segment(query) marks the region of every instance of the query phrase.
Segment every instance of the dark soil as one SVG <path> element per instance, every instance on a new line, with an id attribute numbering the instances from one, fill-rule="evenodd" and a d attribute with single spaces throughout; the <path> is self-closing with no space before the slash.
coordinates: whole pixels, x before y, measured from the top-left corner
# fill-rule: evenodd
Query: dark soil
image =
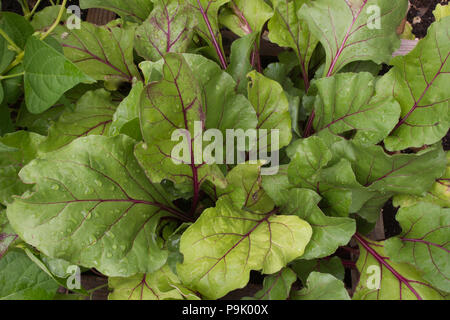
<path id="1" fill-rule="evenodd" d="M 448 5 L 448 0 L 410 0 L 411 6 L 407 16 L 407 21 L 411 24 L 413 28 L 412 33 L 418 38 L 422 38 L 426 36 L 428 27 L 435 21 L 434 17 L 433 12 L 437 4 Z"/>

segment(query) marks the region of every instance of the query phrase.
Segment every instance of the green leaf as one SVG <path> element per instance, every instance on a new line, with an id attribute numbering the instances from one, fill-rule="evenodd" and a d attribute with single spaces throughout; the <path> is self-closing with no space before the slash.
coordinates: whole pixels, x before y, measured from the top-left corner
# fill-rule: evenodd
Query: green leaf
<path id="1" fill-rule="evenodd" d="M 448 59 L 450 52 L 450 44 L 448 32 L 450 25 L 450 16 L 432 24 L 426 37 L 407 55 L 394 58 L 391 63 L 394 67 L 385 77 L 390 86 L 389 91 L 392 91 L 395 98 L 401 105 L 401 118 L 390 137 L 385 139 L 386 148 L 391 151 L 401 150 L 411 147 L 421 147 L 425 144 L 429 145 L 437 142 L 443 138 L 448 132 L 450 120 L 449 105 L 450 96 L 447 89 L 447 85 L 450 80 L 450 63 Z"/>
<path id="2" fill-rule="evenodd" d="M 30 23 L 35 30 L 43 31 L 54 23 L 61 9 L 61 5 L 56 5 L 54 6 L 48 6 L 37 12 L 33 15 L 33 19 Z M 61 21 L 65 22 L 69 16 L 66 10 L 63 10 Z"/>
<path id="3" fill-rule="evenodd" d="M 227 69 L 228 73 L 232 75 L 237 84 L 237 92 L 246 95 L 247 93 L 248 80 L 247 75 L 252 69 L 252 65 L 250 60 L 254 47 L 257 36 L 257 33 L 251 33 L 240 38 L 232 42 L 231 48 L 230 63 Z"/>
<path id="4" fill-rule="evenodd" d="M 268 24 L 270 41 L 277 44 L 282 47 L 292 48 L 297 56 L 298 62 L 301 68 L 303 80 L 305 85 L 305 89 L 307 90 L 309 86 L 309 77 L 308 75 L 311 57 L 318 43 L 317 37 L 312 34 L 307 24 L 305 19 L 301 19 L 298 15 L 304 10 L 303 5 L 309 2 L 306 0 L 272 0 L 274 8 L 274 14 Z"/>
<path id="5" fill-rule="evenodd" d="M 334 145 L 334 152 L 336 157 L 347 159 L 351 162 L 354 171 L 358 182 L 370 190 L 385 193 L 393 192 L 398 193 L 406 193 L 416 195 L 420 195 L 429 190 L 436 179 L 442 176 L 446 166 L 446 156 L 441 146 L 435 146 L 417 154 L 401 154 L 389 155 L 384 152 L 382 146 L 367 145 L 359 143 L 346 141 L 342 141 Z"/>
<path id="6" fill-rule="evenodd" d="M 197 191 L 202 182 L 206 179 L 217 185 L 225 186 L 225 180 L 219 168 L 215 165 L 206 164 L 203 158 L 203 149 L 194 146 L 199 144 L 197 140 L 201 138 L 195 130 L 196 123 L 199 130 L 203 130 L 206 119 L 203 92 L 192 71 L 183 56 L 179 54 L 169 53 L 164 57 L 163 80 L 151 83 L 145 88 L 141 98 L 140 113 L 141 125 L 144 141 L 136 147 L 136 156 L 152 182 L 159 183 L 164 179 L 168 179 L 184 188 L 192 188 Z M 171 139 L 176 129 L 182 136 Z M 181 154 L 174 151 L 177 145 L 181 145 Z M 184 140 L 178 143 L 180 137 Z"/>
<path id="7" fill-rule="evenodd" d="M 15 58 L 15 52 L 8 49 L 8 43 L 1 35 L 0 38 L 0 72 L 2 75 L 5 70 Z M 1 103 L 3 99 L 0 99 L 0 103 Z"/>
<path id="8" fill-rule="evenodd" d="M 248 98 L 256 112 L 256 115 L 258 120 L 257 129 L 266 129 L 269 131 L 265 134 L 260 133 L 259 141 L 266 139 L 270 141 L 277 139 L 272 136 L 272 130 L 279 130 L 279 148 L 281 148 L 288 145 L 292 139 L 291 124 L 291 118 L 289 112 L 289 103 L 283 89 L 279 83 L 270 79 L 255 71 L 253 71 L 248 74 L 250 81 L 248 85 Z"/>
<path id="9" fill-rule="evenodd" d="M 38 267 L 35 263 L 30 260 L 24 252 L 15 250 L 10 252 L 0 260 L 0 300 L 51 300 L 54 296 L 58 288 L 58 284 L 54 280 Z"/>
<path id="10" fill-rule="evenodd" d="M 152 10 L 153 6 L 153 1 L 145 0 L 129 0 L 125 1 L 121 0 L 80 0 L 80 7 L 83 9 L 100 8 L 115 12 L 125 19 L 136 22 L 143 22 L 148 16 Z"/>
<path id="11" fill-rule="evenodd" d="M 155 7 L 145 22 L 136 29 L 136 39 L 135 48 L 139 55 L 147 60 L 157 61 L 163 57 L 167 52 L 177 52 L 182 53 L 186 51 L 192 40 L 194 23 L 192 9 L 185 1 L 175 0 L 154 0 Z"/>
<path id="12" fill-rule="evenodd" d="M 40 114 L 33 114 L 28 111 L 25 104 L 22 104 L 17 117 L 16 121 L 16 125 L 30 131 L 43 135 L 48 135 L 48 130 L 53 124 L 68 107 L 62 104 L 54 106 Z"/>
<path id="13" fill-rule="evenodd" d="M 23 131 L 19 131 L 5 135 L 0 138 L 0 203 L 6 205 L 11 202 L 14 195 L 21 195 L 26 191 L 31 189 L 31 186 L 25 184 L 20 181 L 18 174 L 22 167 L 37 157 L 38 153 L 38 146 L 42 143 L 45 138 L 44 137 L 34 133 Z"/>
<path id="14" fill-rule="evenodd" d="M 393 198 L 393 202 L 394 206 L 408 207 L 418 203 L 419 202 L 426 202 L 435 204 L 443 207 L 450 208 L 450 152 L 446 152 L 447 162 L 447 167 L 445 172 L 443 176 L 436 180 L 432 187 L 425 196 L 419 196 L 404 194 L 397 195 Z"/>
<path id="15" fill-rule="evenodd" d="M 361 236 L 357 236 L 360 253 L 357 263 L 357 267 L 360 272 L 360 278 L 354 294 L 352 298 L 355 300 L 442 300 L 444 296 L 423 279 L 418 271 L 409 264 L 393 262 L 390 257 L 385 257 L 384 242 L 373 242 Z"/>
<path id="16" fill-rule="evenodd" d="M 364 72 L 362 73 L 354 73 L 338 74 L 332 77 L 323 78 L 313 82 L 318 91 L 314 105 L 316 115 L 314 119 L 314 130 L 324 139 L 330 141 L 340 140 L 339 135 L 352 130 L 356 131 L 353 140 L 368 144 L 376 144 L 386 138 L 395 126 L 398 120 L 400 113 L 400 106 L 390 94 L 389 90 L 381 81 L 377 82 L 375 78 L 369 73 Z"/>
<path id="17" fill-rule="evenodd" d="M 14 132 L 14 126 L 12 122 L 11 117 L 10 111 L 6 103 L 0 103 L 0 136 L 10 132 Z M 0 86 L 1 88 L 1 83 Z"/>
<path id="18" fill-rule="evenodd" d="M 307 279 L 312 272 L 317 272 L 330 274 L 339 280 L 344 281 L 345 273 L 344 267 L 340 258 L 336 256 L 322 259 L 306 260 L 302 260 L 294 261 L 290 266 L 295 272 L 298 276 L 301 281 L 305 284 L 307 283 Z"/>
<path id="19" fill-rule="evenodd" d="M 24 77 L 25 97 L 28 110 L 32 113 L 41 113 L 48 109 L 58 101 L 65 92 L 82 82 L 89 82 L 92 80 L 79 70 L 78 67 L 71 62 L 61 53 L 56 50 L 48 44 L 34 37 L 30 37 L 27 43 L 25 51 L 24 64 L 25 75 Z"/>
<path id="20" fill-rule="evenodd" d="M 326 257 L 332 254 L 337 250 L 339 246 L 347 245 L 351 239 L 356 230 L 356 224 L 354 219 L 341 217 L 328 217 L 317 206 L 321 198 L 314 191 L 306 189 L 292 189 L 289 193 L 289 202 L 282 208 L 282 213 L 296 215 L 310 224 L 313 231 L 312 237 L 306 248 L 302 258 L 308 260 Z"/>
<path id="21" fill-rule="evenodd" d="M 120 21 L 116 21 L 107 26 L 96 26 L 87 22 L 81 22 L 81 29 L 73 29 L 61 28 L 59 31 L 58 39 L 62 44 L 65 56 L 69 59 L 88 75 L 97 80 L 118 80 L 132 82 L 134 77 L 141 78 L 134 63 L 133 49 L 135 32 L 135 26 L 131 25 L 122 25 Z"/>
<path id="22" fill-rule="evenodd" d="M 439 21 L 444 18 L 448 16 L 450 16 L 450 7 L 447 5 L 441 5 L 439 2 L 433 12 L 434 18 L 435 16 L 435 21 Z"/>
<path id="23" fill-rule="evenodd" d="M 392 261 L 409 263 L 419 270 L 423 272 L 423 278 L 437 288 L 450 293 L 450 267 L 448 262 L 450 261 L 450 234 L 448 229 L 450 228 L 450 209 L 444 209 L 432 204 L 420 203 L 407 208 L 401 208 L 396 215 L 396 219 L 400 224 L 403 231 L 398 237 L 388 239 L 385 243 L 386 253 L 391 257 Z"/>
<path id="24" fill-rule="evenodd" d="M 232 204 L 232 200 L 225 196 L 218 200 L 215 208 L 206 209 L 197 221 L 185 231 L 181 239 L 180 251 L 184 256 L 184 262 L 178 266 L 178 273 L 183 282 L 191 288 L 203 294 L 206 298 L 215 299 L 222 297 L 234 289 L 242 288 L 248 283 L 251 270 L 260 270 L 265 274 L 272 274 L 278 272 L 288 263 L 301 256 L 311 237 L 312 230 L 308 223 L 295 216 L 283 216 L 275 215 L 275 211 L 259 214 L 237 208 Z"/>
<path id="25" fill-rule="evenodd" d="M 223 52 L 222 39 L 219 27 L 219 20 L 218 15 L 219 9 L 231 0 L 188 0 L 193 8 L 194 10 L 194 16 L 198 23 L 195 28 L 196 33 L 208 43 L 209 47 L 215 50 L 216 56 L 221 63 L 222 68 L 226 68 L 226 60 Z"/>
<path id="26" fill-rule="evenodd" d="M 400 46 L 400 41 L 396 33 L 396 29 L 405 15 L 407 9 L 408 1 L 404 0 L 393 1 L 387 0 L 355 0 L 351 1 L 341 0 L 318 0 L 305 3 L 305 8 L 299 12 L 300 18 L 306 21 L 313 35 L 320 40 L 326 52 L 326 64 L 323 75 L 330 76 L 335 74 L 348 63 L 360 60 L 371 60 L 378 64 L 389 62 L 393 52 Z"/>
<path id="27" fill-rule="evenodd" d="M 126 136 L 107 138 L 103 136 L 90 136 L 85 138 L 80 138 L 62 149 L 42 155 L 39 159 L 33 161 L 21 170 L 20 177 L 26 184 L 36 183 L 34 191 L 16 199 L 14 203 L 8 206 L 7 213 L 11 224 L 20 237 L 49 257 L 63 259 L 88 268 L 94 267 L 105 275 L 127 277 L 139 272 L 143 273 L 157 270 L 165 264 L 167 257 L 167 251 L 163 249 L 162 239 L 157 236 L 160 218 L 171 216 L 186 219 L 171 204 L 161 187 L 150 183 L 133 156 L 134 141 Z"/>
<path id="28" fill-rule="evenodd" d="M 292 294 L 292 299 L 295 300 L 350 300 L 349 295 L 345 287 L 343 282 L 337 279 L 333 276 L 329 274 L 321 273 L 317 272 L 313 272 L 309 275 L 305 288 Z"/>
<path id="29" fill-rule="evenodd" d="M 111 300 L 201 300 L 198 296 L 187 288 L 183 286 L 176 275 L 172 272 L 168 266 L 165 266 L 159 270 L 149 274 L 138 274 L 128 278 L 109 278 L 108 281 L 109 286 L 113 291 L 109 295 L 108 299 Z"/>
<path id="30" fill-rule="evenodd" d="M 253 33 L 261 34 L 264 24 L 273 16 L 273 9 L 263 0 L 254 0 L 250 1 L 244 0 L 233 0 L 222 10 L 219 17 L 220 23 L 232 31 L 240 37 Z"/>
<path id="31" fill-rule="evenodd" d="M 32 35 L 34 31 L 32 27 L 28 21 L 22 16 L 15 13 L 2 11 L 0 18 L 0 27 L 9 37 L 20 49 L 24 49 L 28 38 Z"/>
<path id="32" fill-rule="evenodd" d="M 283 205 L 289 201 L 289 190 L 295 188 L 295 185 L 290 184 L 288 176 L 288 165 L 281 165 L 277 174 L 264 176 L 262 178 L 262 185 L 265 191 L 269 196 L 274 201 L 277 206 Z"/>
<path id="33" fill-rule="evenodd" d="M 263 284 L 263 289 L 257 292 L 254 297 L 250 298 L 244 298 L 244 300 L 287 300 L 290 294 L 292 285 L 297 279 L 295 272 L 288 268 L 284 268 L 275 274 L 271 275 L 265 277 Z"/>
<path id="34" fill-rule="evenodd" d="M 239 164 L 229 172 L 226 178 L 228 183 L 227 188 L 218 192 L 219 197 L 224 194 L 229 196 L 233 202 L 234 205 L 239 208 L 244 208 L 253 212 L 260 212 L 264 213 L 273 209 L 275 205 L 271 198 L 266 193 L 262 187 L 261 182 L 262 182 L 261 169 L 262 163 L 252 164 L 245 163 L 247 164 Z"/>
<path id="35" fill-rule="evenodd" d="M 109 129 L 109 135 L 113 136 L 120 134 L 125 134 L 137 140 L 142 140 L 142 135 L 140 130 L 139 115 L 139 104 L 142 92 L 144 88 L 143 83 L 139 81 L 134 85 L 129 94 L 119 105 L 116 111 L 113 116 L 112 122 Z"/>
<path id="36" fill-rule="evenodd" d="M 56 150 L 69 144 L 76 139 L 80 137 L 84 137 L 90 135 L 107 135 L 110 127 L 115 110 L 117 105 L 113 101 L 110 93 L 103 89 L 99 89 L 94 91 L 89 91 L 80 98 L 77 103 L 74 110 L 65 109 L 57 120 L 49 129 L 48 136 L 39 148 L 42 152 L 48 152 Z"/>

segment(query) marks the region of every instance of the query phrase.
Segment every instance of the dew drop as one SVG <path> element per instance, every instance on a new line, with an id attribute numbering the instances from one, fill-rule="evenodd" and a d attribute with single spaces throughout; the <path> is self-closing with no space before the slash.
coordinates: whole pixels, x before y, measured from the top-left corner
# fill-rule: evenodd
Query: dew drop
<path id="1" fill-rule="evenodd" d="M 97 186 L 102 187 L 103 185 L 101 181 L 97 180 L 94 181 Z"/>
<path id="2" fill-rule="evenodd" d="M 55 185 L 57 184 L 51 186 L 52 191 L 53 190 L 59 190 L 59 185 Z"/>

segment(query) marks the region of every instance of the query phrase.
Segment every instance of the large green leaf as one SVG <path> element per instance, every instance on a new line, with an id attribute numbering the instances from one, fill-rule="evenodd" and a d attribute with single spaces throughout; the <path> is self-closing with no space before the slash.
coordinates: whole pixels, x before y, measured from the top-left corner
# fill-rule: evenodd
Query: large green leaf
<path id="1" fill-rule="evenodd" d="M 8 48 L 8 43 L 4 38 L 0 36 L 0 72 L 2 75 L 5 70 L 10 64 L 13 61 L 16 54 Z M 0 103 L 1 103 L 3 99 L 0 99 Z"/>
<path id="2" fill-rule="evenodd" d="M 319 39 L 326 52 L 326 63 L 324 71 L 324 75 L 330 76 L 336 73 L 348 63 L 360 60 L 371 60 L 378 64 L 389 62 L 393 52 L 400 46 L 400 40 L 396 33 L 396 29 L 405 15 L 409 1 L 405 0 L 392 1 L 388 0 L 317 0 L 306 2 L 304 10 L 300 10 L 300 18 L 305 20 L 314 36 Z"/>
<path id="3" fill-rule="evenodd" d="M 188 2 L 177 0 L 154 0 L 155 7 L 145 22 L 136 29 L 136 39 L 135 48 L 139 55 L 148 60 L 156 61 L 160 59 L 168 52 L 178 52 L 182 53 L 186 51 L 192 40 L 194 22 L 192 12 L 193 8 L 186 3 Z"/>
<path id="4" fill-rule="evenodd" d="M 29 184 L 36 183 L 34 192 L 26 193 L 7 208 L 7 214 L 11 224 L 21 238 L 38 249 L 49 257 L 63 259 L 90 268 L 94 267 L 105 275 L 126 277 L 135 274 L 156 271 L 166 263 L 167 251 L 162 249 L 162 239 L 157 236 L 160 218 L 170 216 L 185 219 L 172 205 L 160 186 L 151 184 L 133 156 L 134 141 L 126 136 L 107 138 L 103 136 L 90 136 L 85 138 L 80 138 L 64 148 L 46 154 L 24 167 L 20 173 L 21 180 Z"/>
<path id="5" fill-rule="evenodd" d="M 292 300 L 350 300 L 349 295 L 345 287 L 343 282 L 337 279 L 333 276 L 329 274 L 322 273 L 316 272 L 312 272 L 309 276 L 306 283 L 306 287 L 299 291 L 292 293 Z"/>
<path id="6" fill-rule="evenodd" d="M 183 282 L 191 288 L 201 293 L 207 298 L 216 299 L 222 297 L 232 290 L 244 287 L 248 283 L 251 270 L 260 270 L 265 274 L 272 274 L 278 272 L 288 263 L 302 255 L 311 237 L 312 230 L 308 223 L 295 216 L 284 216 L 276 215 L 276 210 L 263 214 L 253 213 L 247 210 L 242 210 L 234 206 L 231 199 L 225 196 L 216 203 L 216 207 L 205 210 L 197 221 L 185 231 L 181 239 L 180 250 L 184 257 L 184 263 L 177 266 L 178 273 Z"/>
<path id="7" fill-rule="evenodd" d="M 81 0 L 80 5 L 82 9 L 97 8 L 101 8 L 112 11 L 118 14 L 122 17 L 130 20 L 136 22 L 143 22 L 148 16 L 152 10 L 153 6 L 153 1 L 145 0 L 129 0 L 125 1 L 121 0 Z"/>
<path id="8" fill-rule="evenodd" d="M 267 134 L 260 133 L 259 142 L 263 141 L 267 138 L 268 145 L 273 138 L 271 130 L 279 130 L 279 148 L 281 148 L 288 145 L 292 139 L 291 124 L 291 120 L 289 112 L 289 103 L 283 89 L 279 83 L 264 76 L 256 71 L 253 71 L 248 74 L 250 80 L 248 86 L 248 98 L 255 110 L 258 121 L 257 129 L 267 129 Z"/>
<path id="9" fill-rule="evenodd" d="M 359 235 L 355 238 L 357 238 L 360 251 L 360 255 L 357 262 L 357 267 L 360 272 L 360 279 L 353 297 L 354 300 L 440 300 L 444 298 L 443 294 L 434 288 L 422 278 L 419 272 L 409 264 L 393 262 L 389 257 L 385 256 L 384 242 L 373 242 Z"/>
<path id="10" fill-rule="evenodd" d="M 432 187 L 425 196 L 417 196 L 408 194 L 404 194 L 396 195 L 393 199 L 393 203 L 396 207 L 400 206 L 405 207 L 411 206 L 420 202 L 427 202 L 432 203 L 438 205 L 442 207 L 450 208 L 450 152 L 448 151 L 446 152 L 447 158 L 447 167 L 445 172 L 443 176 L 436 180 Z"/>
<path id="11" fill-rule="evenodd" d="M 23 131 L 18 131 L 6 135 L 0 138 L 0 203 L 6 205 L 13 201 L 12 196 L 17 195 L 21 195 L 26 191 L 31 189 L 31 187 L 21 182 L 18 176 L 18 174 L 22 167 L 27 164 L 32 160 L 38 156 L 38 146 L 42 143 L 45 138 L 35 133 Z"/>
<path id="12" fill-rule="evenodd" d="M 303 11 L 302 6 L 309 1 L 307 0 L 272 0 L 274 8 L 274 14 L 268 24 L 270 41 L 275 43 L 282 47 L 287 47 L 293 49 L 297 56 L 301 68 L 305 89 L 308 90 L 309 84 L 309 66 L 311 57 L 318 43 L 317 39 L 310 31 L 305 19 L 299 19 L 298 14 Z"/>
<path id="13" fill-rule="evenodd" d="M 273 9 L 263 0 L 254 0 L 250 1 L 244 0 L 233 0 L 222 10 L 219 17 L 220 23 L 241 37 L 254 32 L 261 34 L 264 24 L 273 16 Z"/>
<path id="14" fill-rule="evenodd" d="M 391 257 L 392 261 L 409 263 L 419 270 L 423 272 L 423 278 L 437 288 L 450 293 L 450 235 L 449 231 L 450 225 L 450 209 L 444 209 L 432 204 L 420 203 L 410 207 L 400 209 L 396 215 L 396 219 L 400 224 L 403 231 L 398 237 L 388 239 L 385 243 L 385 249 L 387 254 Z"/>
<path id="15" fill-rule="evenodd" d="M 317 206 L 321 198 L 314 191 L 306 189 L 293 189 L 288 193 L 289 200 L 282 209 L 282 213 L 296 215 L 310 224 L 313 231 L 312 237 L 306 248 L 302 258 L 308 260 L 330 256 L 341 246 L 347 245 L 350 241 L 356 230 L 356 224 L 354 219 L 341 217 L 328 217 Z"/>
<path id="16" fill-rule="evenodd" d="M 389 89 L 380 81 L 376 81 L 375 77 L 368 73 L 365 72 L 361 73 L 340 73 L 332 77 L 323 78 L 313 82 L 318 91 L 314 105 L 315 110 L 314 129 L 323 138 L 330 141 L 339 140 L 339 135 L 352 130 L 356 131 L 353 140 L 359 141 L 369 144 L 375 144 L 381 141 L 388 136 L 397 123 L 400 112 L 400 106 L 390 94 Z"/>
<path id="17" fill-rule="evenodd" d="M 53 298 L 58 288 L 58 284 L 48 275 L 37 266 L 34 262 L 30 260 L 24 252 L 15 250 L 10 252 L 0 260 L 0 300 L 49 300 Z"/>
<path id="18" fill-rule="evenodd" d="M 194 293 L 183 286 L 177 276 L 172 272 L 168 266 L 165 266 L 158 271 L 148 274 L 138 274 L 128 278 L 109 278 L 108 281 L 109 287 L 113 290 L 109 295 L 108 299 L 111 300 L 200 300 L 200 298 Z"/>
<path id="19" fill-rule="evenodd" d="M 25 73 L 24 80 L 24 86 L 26 103 L 28 110 L 32 113 L 40 113 L 48 109 L 56 103 L 65 92 L 82 82 L 92 82 L 92 79 L 85 75 L 76 65 L 71 62 L 60 52 L 48 44 L 34 37 L 30 37 L 27 42 L 25 50 L 24 63 L 24 69 Z"/>
<path id="20" fill-rule="evenodd" d="M 181 54 L 170 53 L 165 56 L 163 69 L 164 79 L 158 82 L 152 82 L 145 88 L 141 98 L 140 115 L 141 125 L 144 141 L 136 147 L 136 156 L 151 180 L 156 183 L 166 179 L 170 180 L 182 187 L 194 188 L 194 193 L 198 195 L 199 187 L 206 178 L 213 183 L 224 186 L 225 180 L 222 173 L 216 165 L 208 165 L 204 162 L 203 153 L 198 140 L 202 139 L 195 130 L 195 125 L 202 131 L 205 127 L 205 111 L 203 91 L 186 61 Z M 172 153 L 175 147 L 180 144 L 179 140 L 180 136 L 175 139 L 170 139 L 174 133 L 181 133 L 183 151 L 179 153 Z"/>
<path id="21" fill-rule="evenodd" d="M 236 207 L 244 208 L 253 212 L 260 212 L 264 213 L 273 209 L 275 205 L 273 201 L 266 193 L 261 184 L 262 183 L 261 168 L 262 163 L 252 164 L 245 163 L 247 164 L 239 164 L 229 172 L 226 178 L 228 183 L 227 188 L 218 192 L 219 196 L 226 194 L 230 197 Z"/>
<path id="22" fill-rule="evenodd" d="M 74 110 L 66 109 L 55 123 L 50 127 L 47 139 L 42 144 L 39 149 L 44 152 L 54 151 L 69 144 L 74 140 L 80 137 L 84 137 L 90 135 L 107 135 L 116 108 L 116 104 L 112 100 L 111 94 L 102 88 L 94 91 L 90 91 L 83 95 L 76 105 Z"/>
<path id="23" fill-rule="evenodd" d="M 446 17 L 439 22 L 433 23 L 428 32 L 427 37 L 419 42 L 415 49 L 405 56 L 399 56 L 390 61 L 394 67 L 386 77 L 386 81 L 391 85 L 389 91 L 393 92 L 395 99 L 401 104 L 401 119 L 396 126 L 390 137 L 386 138 L 385 143 L 387 149 L 391 151 L 405 149 L 409 147 L 421 147 L 425 144 L 432 144 L 442 139 L 446 134 L 449 128 L 450 116 L 448 83 L 450 79 L 450 63 L 448 59 L 450 52 L 450 44 L 448 32 L 450 25 L 450 17 Z"/>
<path id="24" fill-rule="evenodd" d="M 442 176 L 446 168 L 446 156 L 441 146 L 435 146 L 417 154 L 398 154 L 390 155 L 386 154 L 381 146 L 367 145 L 355 142 L 343 141 L 334 145 L 334 150 L 336 158 L 344 158 L 350 160 L 358 182 L 370 190 L 386 193 L 390 192 L 420 195 L 429 190 L 436 179 Z"/>
<path id="25" fill-rule="evenodd" d="M 272 275 L 266 276 L 263 283 L 263 289 L 257 292 L 254 297 L 250 298 L 243 298 L 246 300 L 286 300 L 290 297 L 291 288 L 293 284 L 297 279 L 295 272 L 288 268 L 285 268 Z"/>
<path id="26" fill-rule="evenodd" d="M 87 22 L 81 22 L 81 29 L 74 29 L 60 28 L 58 31 L 58 38 L 64 49 L 64 54 L 84 72 L 96 80 L 118 80 L 132 82 L 134 77 L 140 77 L 134 62 L 133 50 L 135 31 L 134 25 L 123 25 L 118 22 L 113 22 L 108 26 L 97 26 Z"/>

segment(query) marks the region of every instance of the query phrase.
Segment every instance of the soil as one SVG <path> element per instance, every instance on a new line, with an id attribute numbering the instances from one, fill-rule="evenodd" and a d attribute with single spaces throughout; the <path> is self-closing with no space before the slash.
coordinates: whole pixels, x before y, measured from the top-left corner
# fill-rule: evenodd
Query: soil
<path id="1" fill-rule="evenodd" d="M 434 17 L 433 12 L 437 4 L 448 5 L 448 0 L 410 0 L 411 6 L 407 16 L 407 21 L 411 24 L 413 28 L 412 33 L 418 38 L 422 38 L 426 36 L 428 27 L 435 21 Z"/>

